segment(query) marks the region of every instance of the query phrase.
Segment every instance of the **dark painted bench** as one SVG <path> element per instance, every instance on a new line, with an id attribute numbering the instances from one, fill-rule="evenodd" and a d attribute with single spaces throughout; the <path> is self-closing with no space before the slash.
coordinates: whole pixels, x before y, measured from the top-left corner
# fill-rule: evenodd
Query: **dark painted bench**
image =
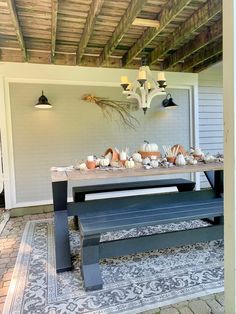
<path id="1" fill-rule="evenodd" d="M 173 187 L 177 187 L 179 192 L 188 191 L 192 191 L 195 186 L 195 182 L 183 178 L 163 179 L 149 178 L 145 182 L 145 184 L 143 180 L 138 181 L 136 177 L 134 180 L 130 181 L 111 183 L 96 183 L 88 185 L 77 186 L 72 188 L 73 200 L 75 202 L 84 202 L 87 194 L 97 193 L 112 192 L 133 190 L 153 188 Z M 78 231 L 78 216 L 74 216 L 74 221 L 75 227 Z"/>
<path id="2" fill-rule="evenodd" d="M 81 254 L 81 265 L 84 282 L 84 286 L 86 290 L 94 290 L 102 288 L 102 280 L 99 265 L 99 259 L 114 256 L 118 256 L 168 247 L 195 243 L 199 241 L 208 241 L 223 237 L 223 198 L 217 197 L 214 190 L 207 190 L 205 191 L 144 195 L 79 202 L 77 208 L 75 203 L 68 204 L 68 211 L 72 213 L 78 212 L 80 224 Z M 133 238 L 103 242 L 100 243 L 100 235 L 105 232 L 159 224 L 163 224 L 195 219 L 206 219 L 214 217 L 210 226 L 194 229 L 170 232 Z"/>

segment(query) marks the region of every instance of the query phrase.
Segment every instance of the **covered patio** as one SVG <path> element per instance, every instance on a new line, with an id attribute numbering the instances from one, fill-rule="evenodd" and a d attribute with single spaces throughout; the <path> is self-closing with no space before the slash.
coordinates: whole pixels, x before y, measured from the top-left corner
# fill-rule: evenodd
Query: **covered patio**
<path id="1" fill-rule="evenodd" d="M 0 307 L 4 313 L 159 313 L 235 313 L 235 204 L 234 75 L 234 35 L 235 12 L 234 1 L 188 0 L 134 0 L 114 1 L 110 0 L 24 1 L 0 0 L 0 119 L 2 168 L 0 174 L 2 185 L 1 195 L 0 246 Z M 87 230 L 101 230 L 101 242 L 133 238 L 141 239 L 160 232 L 176 232 L 184 235 L 190 228 L 189 239 L 195 236 L 191 229 L 205 228 L 210 214 L 205 217 L 197 206 L 199 201 L 195 193 L 201 196 L 212 188 L 221 201 L 223 196 L 217 171 L 223 173 L 223 157 L 224 161 L 224 206 L 225 236 L 224 258 L 225 282 L 223 287 L 223 251 L 222 236 L 217 237 L 222 221 L 219 208 L 215 209 L 213 225 L 217 230 L 208 242 L 184 241 L 180 238 L 179 246 L 156 245 L 162 249 L 142 252 L 136 249 L 136 255 L 111 254 L 99 261 L 104 284 L 102 290 L 87 291 L 86 263 L 86 244 L 81 257 L 81 247 Z M 197 211 L 192 220 L 180 218 L 163 218 L 161 229 L 144 215 L 149 224 L 132 215 L 132 228 L 118 228 L 118 217 L 115 225 L 96 218 L 96 224 L 90 223 L 88 228 L 79 207 L 79 215 L 80 231 L 76 231 L 76 219 L 69 218 L 68 228 L 73 271 L 59 273 L 58 261 L 67 247 L 61 234 L 67 230 L 60 216 L 69 210 L 72 201 L 76 202 L 74 173 L 81 177 L 93 187 L 83 199 L 85 209 L 90 211 L 97 201 L 98 212 L 107 205 L 110 214 L 109 199 L 114 202 L 114 209 L 121 203 L 120 213 L 122 220 L 131 213 L 125 211 L 126 200 L 135 200 L 147 210 L 155 210 L 150 199 L 159 200 L 172 211 L 165 198 L 184 199 L 184 206 L 196 205 Z M 64 207 L 57 204 L 58 197 L 52 194 L 53 182 L 57 182 L 63 171 L 68 178 L 68 197 Z M 195 184 L 194 196 L 182 196 L 177 184 L 179 179 Z M 148 188 L 151 177 L 163 180 Z M 216 173 L 213 179 L 208 175 L 209 171 Z M 113 188 L 106 189 L 105 184 L 112 184 Z M 141 241 L 137 247 L 147 247 Z M 168 157 L 175 157 L 174 163 Z M 81 264 L 85 269 L 80 272 Z"/>

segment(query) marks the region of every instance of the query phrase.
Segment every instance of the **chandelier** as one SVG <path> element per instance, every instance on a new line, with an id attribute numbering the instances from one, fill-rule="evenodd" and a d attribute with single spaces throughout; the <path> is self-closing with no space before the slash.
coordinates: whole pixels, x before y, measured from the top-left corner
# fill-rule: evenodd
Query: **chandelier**
<path id="1" fill-rule="evenodd" d="M 146 65 L 146 59 L 142 57 L 141 67 L 139 68 L 138 77 L 133 83 L 130 83 L 127 76 L 121 76 L 121 85 L 124 89 L 122 93 L 127 96 L 127 99 L 135 99 L 138 101 L 139 107 L 143 109 L 144 113 L 145 114 L 150 105 L 153 98 L 158 95 L 166 95 L 165 88 L 167 87 L 166 80 L 164 72 L 158 72 L 157 81 L 152 75 L 149 66 Z"/>

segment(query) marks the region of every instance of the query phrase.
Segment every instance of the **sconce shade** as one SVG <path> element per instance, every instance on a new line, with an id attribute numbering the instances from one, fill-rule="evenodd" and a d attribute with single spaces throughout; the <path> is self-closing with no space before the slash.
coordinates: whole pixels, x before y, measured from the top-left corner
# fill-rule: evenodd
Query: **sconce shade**
<path id="1" fill-rule="evenodd" d="M 48 109 L 52 108 L 52 106 L 48 101 L 47 97 L 43 94 L 43 92 L 42 90 L 42 95 L 39 97 L 38 102 L 39 103 L 35 104 L 35 107 L 41 109 Z"/>
<path id="2" fill-rule="evenodd" d="M 163 107 L 170 107 L 179 106 L 173 102 L 173 98 L 172 98 L 170 93 L 168 93 L 166 97 L 162 102 Z"/>

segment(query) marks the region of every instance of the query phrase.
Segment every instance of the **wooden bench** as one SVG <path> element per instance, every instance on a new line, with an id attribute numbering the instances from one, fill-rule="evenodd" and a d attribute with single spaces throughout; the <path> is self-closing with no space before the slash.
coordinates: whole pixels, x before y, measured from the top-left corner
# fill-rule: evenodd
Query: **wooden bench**
<path id="1" fill-rule="evenodd" d="M 223 237 L 223 198 L 217 197 L 214 190 L 207 190 L 205 191 L 144 195 L 108 199 L 94 200 L 83 202 L 79 202 L 79 206 L 75 210 L 75 202 L 71 206 L 72 212 L 78 211 L 80 227 L 81 253 L 81 267 L 84 280 L 84 286 L 86 290 L 92 290 L 101 289 L 103 284 L 99 264 L 99 259 L 114 256 L 119 256 L 174 246 L 195 243 L 199 241 L 208 241 Z M 194 229 L 170 232 L 132 238 L 104 242 L 100 242 L 100 237 L 101 233 L 138 227 L 177 222 L 196 219 L 206 219 L 214 217 L 210 226 Z M 68 209 L 70 212 L 70 204 L 68 204 Z"/>
<path id="2" fill-rule="evenodd" d="M 142 177 L 140 181 L 135 178 L 128 181 L 123 182 L 109 183 L 94 183 L 89 185 L 85 185 L 77 186 L 72 188 L 73 200 L 75 202 L 84 202 L 87 194 L 98 193 L 110 192 L 127 191 L 134 190 L 155 188 L 172 187 L 177 187 L 179 192 L 188 191 L 192 191 L 195 186 L 195 182 L 183 178 L 163 179 L 150 178 L 145 179 L 145 184 Z M 78 216 L 74 216 L 74 221 L 75 229 L 79 230 L 78 229 Z"/>

